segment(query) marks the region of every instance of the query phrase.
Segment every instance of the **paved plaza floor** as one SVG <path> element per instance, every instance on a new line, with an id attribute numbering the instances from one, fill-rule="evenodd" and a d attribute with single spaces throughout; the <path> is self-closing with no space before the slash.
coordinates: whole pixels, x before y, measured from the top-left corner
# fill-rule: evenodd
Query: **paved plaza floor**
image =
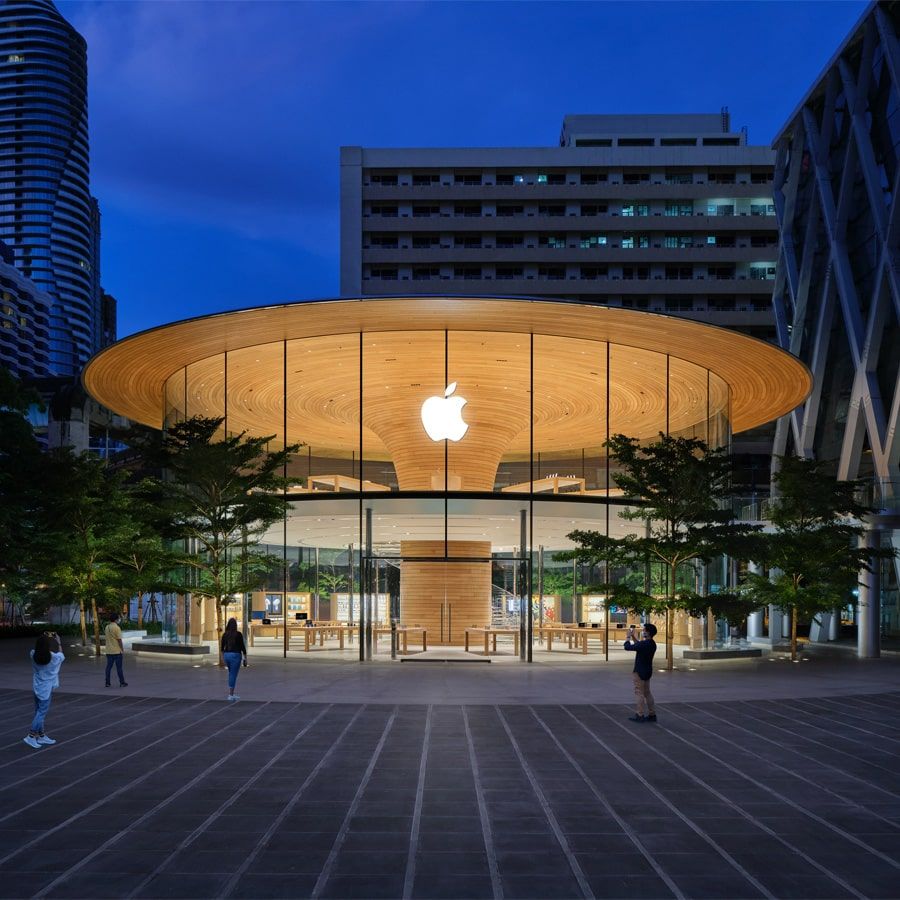
<path id="1" fill-rule="evenodd" d="M 241 677 L 239 703 L 226 703 L 223 674 L 212 665 L 126 659 L 129 687 L 104 689 L 102 663 L 70 647 L 46 725 L 59 744 L 35 751 L 21 743 L 32 711 L 25 643 L 7 640 L 0 650 L 0 897 L 489 897 L 884 898 L 900 896 L 900 667 L 895 657 L 869 662 L 815 656 L 795 665 L 778 658 L 656 672 L 652 683 L 660 704 L 658 724 L 630 723 L 628 661 L 417 666 L 256 657 Z"/>

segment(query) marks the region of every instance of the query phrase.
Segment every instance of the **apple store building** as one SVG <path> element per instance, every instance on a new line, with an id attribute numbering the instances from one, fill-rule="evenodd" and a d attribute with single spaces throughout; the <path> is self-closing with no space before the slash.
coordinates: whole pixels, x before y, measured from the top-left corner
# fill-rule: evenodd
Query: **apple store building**
<path id="1" fill-rule="evenodd" d="M 223 433 L 272 436 L 272 448 L 298 444 L 285 473 L 291 477 L 286 516 L 269 529 L 262 543 L 283 562 L 254 593 L 234 598 L 234 610 L 253 643 L 290 655 L 324 648 L 354 660 L 391 649 L 401 655 L 452 647 L 531 658 L 533 649 L 561 641 L 583 652 L 607 646 L 625 617 L 593 586 L 607 581 L 606 573 L 555 559 L 576 529 L 623 535 L 644 525 L 619 515 L 633 503 L 616 484 L 617 460 L 606 452 L 606 441 L 618 432 L 649 443 L 662 434 L 697 437 L 711 446 L 728 446 L 732 433 L 761 425 L 793 409 L 809 393 L 809 373 L 799 361 L 775 347 L 736 332 L 646 312 L 543 300 L 455 296 L 397 297 L 302 302 L 236 311 L 178 322 L 129 337 L 95 355 L 82 377 L 94 399 L 135 422 L 162 429 L 192 416 L 221 418 Z M 175 595 L 165 602 L 164 638 L 173 642 L 209 639 L 215 620 L 201 607 Z"/>

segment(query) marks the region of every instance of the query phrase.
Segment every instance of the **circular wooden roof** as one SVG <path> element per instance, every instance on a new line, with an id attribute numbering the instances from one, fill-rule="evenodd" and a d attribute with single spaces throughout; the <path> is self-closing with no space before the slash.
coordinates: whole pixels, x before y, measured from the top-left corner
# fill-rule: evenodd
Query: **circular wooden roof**
<path id="1" fill-rule="evenodd" d="M 581 368 L 597 369 L 580 363 L 585 341 L 608 342 L 624 364 L 611 367 L 610 418 L 614 420 L 617 402 L 632 406 L 629 396 L 646 406 L 659 391 L 653 390 L 641 401 L 640 381 L 658 381 L 649 351 L 699 366 L 721 377 L 731 389 L 731 430 L 740 431 L 763 424 L 792 410 L 807 397 L 813 383 L 808 369 L 796 358 L 774 346 L 741 333 L 680 318 L 617 308 L 525 299 L 444 296 L 353 299 L 302 302 L 223 313 L 174 323 L 131 336 L 96 354 L 83 372 L 83 383 L 92 397 L 117 413 L 151 427 L 162 427 L 166 379 L 186 366 L 207 360 L 211 376 L 217 369 L 211 360 L 223 353 L 258 347 L 261 352 L 248 355 L 243 379 L 255 387 L 257 399 L 273 391 L 269 361 L 260 362 L 259 378 L 253 377 L 253 359 L 268 360 L 273 344 L 307 338 L 341 338 L 337 343 L 358 358 L 358 337 L 353 349 L 347 337 L 362 333 L 399 342 L 417 332 L 472 332 L 450 348 L 483 347 L 496 334 L 515 346 L 514 335 L 535 335 L 536 356 L 542 336 L 547 336 L 548 358 L 570 394 Z M 354 379 L 346 368 L 335 365 L 308 369 L 301 382 L 315 395 L 339 396 L 339 389 L 358 392 L 358 367 Z M 528 359 L 527 336 L 519 349 L 525 370 L 509 359 L 509 388 L 522 388 Z M 683 402 L 697 402 L 692 388 L 691 397 L 670 396 L 670 414 L 677 417 Z M 429 354 L 418 352 L 414 359 L 434 369 L 437 383 L 443 379 L 443 365 L 422 362 Z M 614 430 L 632 434 L 625 422 L 610 421 Z M 334 340 L 311 342 L 311 346 L 336 349 Z M 534 417 L 538 422 L 545 413 L 537 397 Z M 366 383 L 377 371 L 367 366 Z M 566 341 L 548 339 L 571 339 L 571 352 L 566 352 Z M 594 411 L 594 398 L 582 412 Z M 233 372 L 229 355 L 229 391 Z M 632 372 L 623 376 L 626 359 Z M 452 365 L 463 363 L 458 352 Z M 317 410 L 325 407 L 307 398 Z M 264 434 L 281 430 L 276 425 Z"/>

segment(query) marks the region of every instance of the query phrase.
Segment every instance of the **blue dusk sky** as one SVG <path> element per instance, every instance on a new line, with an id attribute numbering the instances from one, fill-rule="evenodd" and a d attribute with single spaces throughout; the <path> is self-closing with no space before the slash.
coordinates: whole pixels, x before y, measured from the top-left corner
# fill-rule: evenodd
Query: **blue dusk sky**
<path id="1" fill-rule="evenodd" d="M 748 125 L 750 143 L 768 144 L 865 9 L 864 2 L 402 2 L 125 2 L 60 0 L 57 7 L 88 40 L 92 189 L 102 208 L 102 283 L 119 301 L 119 336 L 182 318 L 235 308 L 335 295 L 339 289 L 339 146 L 554 146 L 565 114 L 716 112 L 727 105 L 735 129 Z"/>

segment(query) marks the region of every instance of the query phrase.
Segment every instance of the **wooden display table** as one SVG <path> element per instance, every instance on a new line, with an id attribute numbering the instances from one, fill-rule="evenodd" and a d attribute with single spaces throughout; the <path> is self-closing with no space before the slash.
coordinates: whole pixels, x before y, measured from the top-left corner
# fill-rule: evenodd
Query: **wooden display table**
<path id="1" fill-rule="evenodd" d="M 497 652 L 497 638 L 503 636 L 511 636 L 513 640 L 515 657 L 519 655 L 519 629 L 515 628 L 472 627 L 465 629 L 465 652 L 470 652 L 470 635 L 475 636 L 479 635 L 483 636 L 484 655 L 489 655 Z"/>
<path id="2" fill-rule="evenodd" d="M 336 637 L 339 643 L 339 649 L 343 650 L 345 645 L 345 635 L 352 636 L 355 627 L 341 624 L 325 624 L 321 625 L 307 626 L 300 625 L 290 627 L 290 642 L 296 636 L 303 635 L 304 645 L 302 649 L 306 652 L 315 647 L 317 642 L 319 646 L 323 648 L 326 637 Z"/>
<path id="3" fill-rule="evenodd" d="M 401 648 L 399 652 L 403 654 L 408 654 L 409 634 L 415 635 L 421 634 L 422 653 L 427 650 L 427 629 L 419 626 L 398 626 L 396 630 Z M 384 636 L 390 637 L 392 630 L 390 627 L 382 626 L 373 629 L 373 651 L 377 652 L 378 641 L 379 637 Z"/>
<path id="4" fill-rule="evenodd" d="M 503 487 L 502 492 L 521 493 L 551 493 L 556 494 L 569 492 L 574 493 L 584 493 L 586 480 L 575 476 L 551 476 Z"/>
<path id="5" fill-rule="evenodd" d="M 326 638 L 337 638 L 340 649 L 344 649 L 345 635 L 352 637 L 356 627 L 340 623 L 323 623 L 311 626 L 300 623 L 291 623 L 287 626 L 288 630 L 289 649 L 294 637 L 303 637 L 303 650 L 308 651 L 317 644 L 323 648 Z M 283 623 L 269 624 L 251 623 L 249 631 L 250 647 L 254 647 L 256 638 L 283 638 L 285 626 Z"/>
<path id="6" fill-rule="evenodd" d="M 604 628 L 585 628 L 574 626 L 539 626 L 533 630 L 542 638 L 546 637 L 548 652 L 552 651 L 554 639 L 561 641 L 566 641 L 569 649 L 580 649 L 583 654 L 588 654 L 588 640 L 593 637 L 603 641 L 606 633 Z"/>
<path id="7" fill-rule="evenodd" d="M 266 638 L 270 637 L 274 638 L 283 637 L 284 633 L 284 623 L 270 624 L 266 624 L 255 622 L 251 622 L 249 628 L 250 647 L 254 647 L 254 642 L 256 637 Z"/>
<path id="8" fill-rule="evenodd" d="M 313 491 L 329 490 L 331 492 L 349 491 L 354 492 L 389 492 L 391 487 L 366 480 L 360 481 L 359 479 L 343 475 L 317 475 L 308 477 L 309 485 Z"/>

